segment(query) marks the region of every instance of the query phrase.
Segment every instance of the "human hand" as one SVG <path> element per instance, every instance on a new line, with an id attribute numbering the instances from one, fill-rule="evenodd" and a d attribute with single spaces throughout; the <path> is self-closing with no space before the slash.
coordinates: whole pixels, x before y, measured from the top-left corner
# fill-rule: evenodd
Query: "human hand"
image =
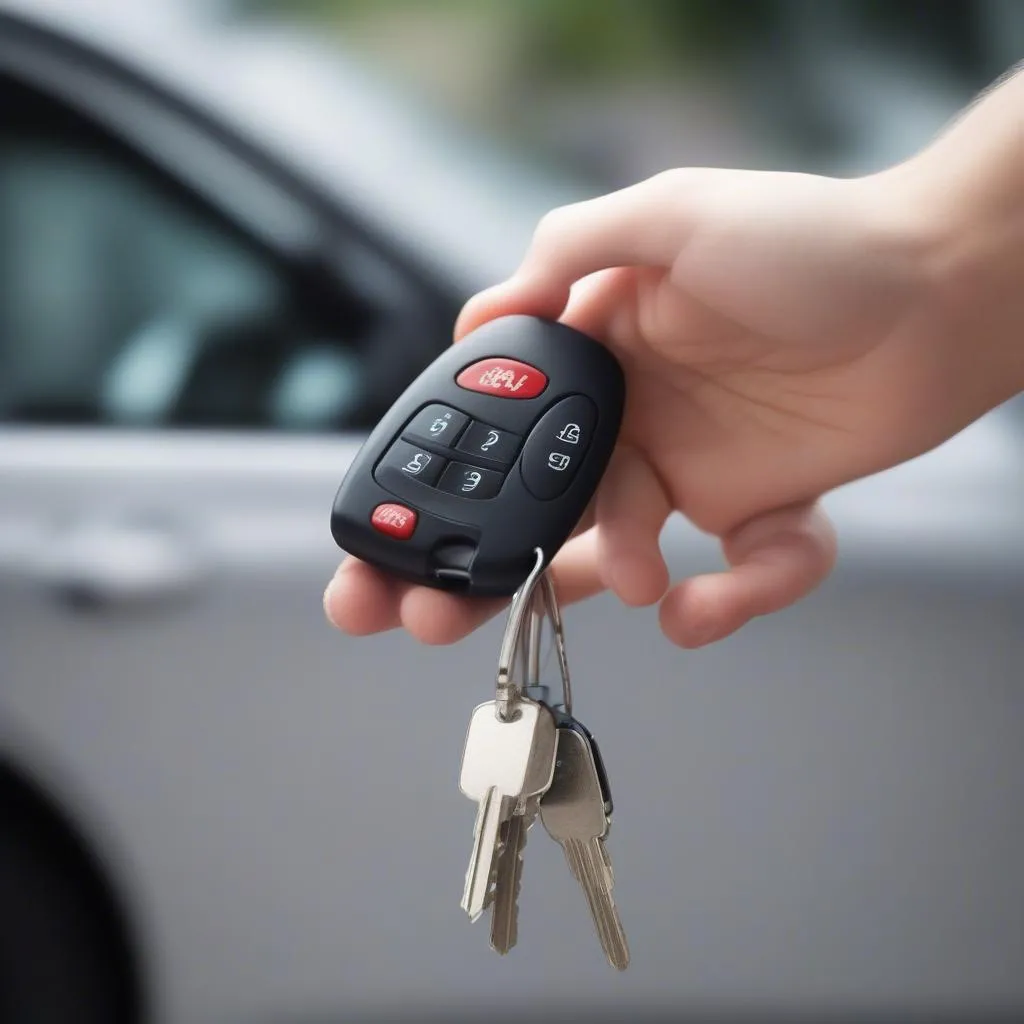
<path id="1" fill-rule="evenodd" d="M 805 595 L 826 577 L 835 559 L 834 531 L 816 503 L 821 495 L 842 484 L 918 455 L 955 433 L 998 401 L 978 364 L 944 328 L 940 293 L 943 233 L 935 221 L 909 201 L 904 174 L 883 174 L 851 181 L 793 174 L 699 169 L 667 172 L 619 192 L 555 211 L 541 222 L 529 252 L 514 277 L 470 300 L 455 326 L 457 339 L 488 320 L 512 313 L 562 320 L 607 344 L 625 367 L 628 395 L 619 443 L 580 532 L 556 556 L 551 570 L 561 602 L 571 602 L 609 588 L 628 606 L 660 604 L 660 626 L 671 641 L 690 648 L 722 638 L 755 616 L 781 609 Z M 452 643 L 499 610 L 502 602 L 473 600 L 395 580 L 350 557 L 343 563 L 324 598 L 328 617 L 345 632 L 365 634 L 401 626 L 426 643 Z M 672 584 L 657 541 L 670 512 L 680 511 L 697 527 L 720 538 L 729 569 Z"/>

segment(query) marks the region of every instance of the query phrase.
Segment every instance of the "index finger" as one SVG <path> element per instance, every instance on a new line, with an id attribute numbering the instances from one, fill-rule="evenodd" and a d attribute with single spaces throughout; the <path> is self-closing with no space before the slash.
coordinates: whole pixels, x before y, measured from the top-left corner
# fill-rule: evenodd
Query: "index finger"
<path id="1" fill-rule="evenodd" d="M 426 587 L 391 579 L 379 570 L 354 558 L 348 558 L 338 571 L 325 593 L 324 608 L 330 622 L 342 632 L 358 635 L 387 631 L 402 626 L 419 641 L 429 644 L 450 644 L 462 638 L 499 613 L 509 603 L 504 599 L 469 598 Z M 604 589 L 599 573 L 596 531 L 591 529 L 567 542 L 552 562 L 551 571 L 559 601 L 565 605 L 588 598 Z"/>

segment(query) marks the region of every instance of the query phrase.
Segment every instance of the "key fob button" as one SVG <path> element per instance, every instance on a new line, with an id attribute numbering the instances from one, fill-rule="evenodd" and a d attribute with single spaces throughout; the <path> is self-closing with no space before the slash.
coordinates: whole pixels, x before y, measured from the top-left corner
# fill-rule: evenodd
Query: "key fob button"
<path id="1" fill-rule="evenodd" d="M 446 460 L 436 454 L 425 451 L 407 442 L 399 440 L 390 447 L 378 466 L 376 476 L 384 482 L 387 476 L 396 471 L 402 475 L 412 477 L 428 485 L 432 485 L 436 483 L 444 467 Z"/>
<path id="2" fill-rule="evenodd" d="M 399 540 L 406 540 L 411 537 L 415 529 L 418 517 L 416 511 L 397 503 L 382 503 L 375 508 L 371 516 L 371 525 L 380 532 Z"/>
<path id="3" fill-rule="evenodd" d="M 586 396 L 574 395 L 559 402 L 541 417 L 527 439 L 520 464 L 521 476 L 528 491 L 539 500 L 551 500 L 558 497 L 566 491 L 583 461 L 597 422 L 597 413 L 594 405 Z"/>
<path id="4" fill-rule="evenodd" d="M 500 472 L 458 462 L 451 462 L 445 470 L 438 485 L 439 489 L 463 497 L 479 499 L 492 498 L 499 492 L 504 478 Z"/>
<path id="5" fill-rule="evenodd" d="M 509 465 L 514 459 L 521 440 L 520 436 L 510 432 L 494 428 L 485 423 L 473 421 L 457 443 L 457 450 L 478 458 L 490 459 Z"/>
<path id="6" fill-rule="evenodd" d="M 475 362 L 461 371 L 456 378 L 457 385 L 468 390 L 510 399 L 531 399 L 541 394 L 547 386 L 548 378 L 542 371 L 526 363 L 504 357 L 492 357 Z"/>
<path id="7" fill-rule="evenodd" d="M 413 441 L 427 441 L 446 446 L 453 447 L 469 420 L 467 415 L 446 405 L 432 404 L 420 411 L 411 421 L 402 433 L 404 437 Z"/>

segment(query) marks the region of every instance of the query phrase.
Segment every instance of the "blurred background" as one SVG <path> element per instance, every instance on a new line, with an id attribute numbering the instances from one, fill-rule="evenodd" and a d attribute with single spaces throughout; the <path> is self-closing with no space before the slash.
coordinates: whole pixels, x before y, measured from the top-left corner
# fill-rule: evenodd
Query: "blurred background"
<path id="1" fill-rule="evenodd" d="M 377 68 L 470 129 L 528 160 L 554 164 L 601 191 L 622 186 L 671 166 L 733 166 L 799 169 L 846 176 L 886 166 L 926 142 L 967 99 L 1020 59 L 1023 11 L 1015 0 L 960 2 L 956 0 L 787 0 L 605 0 L 389 2 L 370 0 L 236 0 L 219 5 L 226 18 L 312 24 L 364 64 Z"/>
<path id="2" fill-rule="evenodd" d="M 566 612 L 579 711 L 601 738 L 616 797 L 616 893 L 634 952 L 629 973 L 611 977 L 559 850 L 540 834 L 529 844 L 518 948 L 502 961 L 457 909 L 473 818 L 454 781 L 468 710 L 489 695 L 501 622 L 448 649 L 422 649 L 405 636 L 346 639 L 324 624 L 319 596 L 338 559 L 327 528 L 332 495 L 368 428 L 445 345 L 461 302 L 515 267 L 540 216 L 553 206 L 618 187 L 674 165 L 731 166 L 861 175 L 909 156 L 1024 53 L 1024 2 L 996 0 L 0 0 L 0 1022 L 298 1022 L 555 1017 L 971 1019 L 1024 1013 L 1024 533 L 1024 414 L 1012 401 L 931 454 L 829 497 L 842 542 L 839 570 L 816 597 L 702 652 L 679 652 L 659 637 L 655 615 L 600 598 Z M 673 519 L 662 542 L 676 577 L 720 564 L 709 540 Z"/>

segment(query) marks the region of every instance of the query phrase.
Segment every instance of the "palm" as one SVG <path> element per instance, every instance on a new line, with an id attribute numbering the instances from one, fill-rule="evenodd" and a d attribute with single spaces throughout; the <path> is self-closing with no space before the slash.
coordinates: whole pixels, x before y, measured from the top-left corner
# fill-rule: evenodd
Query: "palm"
<path id="1" fill-rule="evenodd" d="M 631 268 L 606 275 L 577 306 L 576 315 L 601 335 L 627 366 L 628 396 L 621 440 L 644 454 L 664 486 L 669 503 L 701 528 L 721 536 L 762 511 L 813 499 L 838 484 L 916 453 L 894 449 L 893 437 L 908 438 L 894 421 L 914 406 L 914 377 L 899 371 L 903 363 L 920 367 L 921 332 L 913 327 L 914 280 L 881 251 L 864 271 L 864 252 L 820 240 L 836 238 L 828 231 L 809 232 L 801 246 L 790 245 L 786 260 L 764 262 L 750 256 L 761 248 L 766 226 L 734 209 L 733 223 L 711 238 L 693 237 L 685 255 L 668 268 Z M 908 442 L 923 450 L 932 440 L 923 435 Z M 788 192 L 792 176 L 781 175 L 781 189 Z M 815 208 L 804 210 L 805 218 L 816 218 Z"/>

